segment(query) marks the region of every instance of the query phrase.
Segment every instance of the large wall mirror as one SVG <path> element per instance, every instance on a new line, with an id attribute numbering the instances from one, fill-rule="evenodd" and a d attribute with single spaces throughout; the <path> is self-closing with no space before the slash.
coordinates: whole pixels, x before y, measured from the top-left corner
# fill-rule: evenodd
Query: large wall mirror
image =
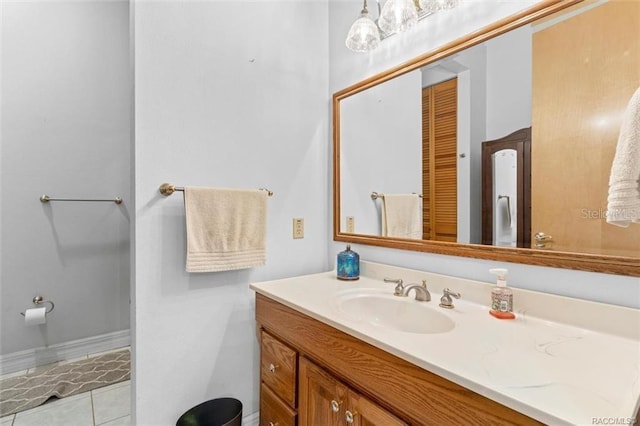
<path id="1" fill-rule="evenodd" d="M 636 276 L 640 276 L 640 224 L 620 227 L 606 223 L 608 182 L 623 115 L 629 100 L 640 84 L 640 2 L 622 1 L 564 1 L 547 1 L 434 51 L 333 94 L 334 154 L 334 240 L 437 253 Z"/>

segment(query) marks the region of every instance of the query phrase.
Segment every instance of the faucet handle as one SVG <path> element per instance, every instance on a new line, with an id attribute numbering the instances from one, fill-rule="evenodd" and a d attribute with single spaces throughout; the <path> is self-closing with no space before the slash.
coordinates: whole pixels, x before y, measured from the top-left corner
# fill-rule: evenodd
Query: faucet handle
<path id="1" fill-rule="evenodd" d="M 384 282 L 389 283 L 393 283 L 397 284 L 394 290 L 394 295 L 398 296 L 402 296 L 404 286 L 403 285 L 403 281 L 402 279 L 398 279 L 384 278 Z"/>
<path id="2" fill-rule="evenodd" d="M 457 292 L 452 292 L 450 289 L 446 288 L 443 291 L 444 296 L 448 296 L 447 297 L 451 296 L 457 299 L 461 298 L 461 294 Z"/>
<path id="3" fill-rule="evenodd" d="M 439 306 L 443 308 L 450 309 L 454 307 L 451 297 L 458 299 L 461 297 L 460 293 L 456 292 L 452 292 L 450 289 L 446 288 L 443 291 L 443 296 L 441 297 Z"/>

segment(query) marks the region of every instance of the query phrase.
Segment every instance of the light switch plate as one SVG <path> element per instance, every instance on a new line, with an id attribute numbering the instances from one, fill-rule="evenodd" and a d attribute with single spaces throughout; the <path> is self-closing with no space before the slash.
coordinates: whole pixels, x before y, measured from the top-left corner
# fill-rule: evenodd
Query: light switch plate
<path id="1" fill-rule="evenodd" d="M 355 231 L 355 220 L 353 216 L 347 216 L 346 219 L 346 232 L 349 233 L 354 233 Z"/>
<path id="2" fill-rule="evenodd" d="M 304 238 L 304 219 L 302 218 L 293 218 L 293 238 L 296 239 L 300 239 Z"/>

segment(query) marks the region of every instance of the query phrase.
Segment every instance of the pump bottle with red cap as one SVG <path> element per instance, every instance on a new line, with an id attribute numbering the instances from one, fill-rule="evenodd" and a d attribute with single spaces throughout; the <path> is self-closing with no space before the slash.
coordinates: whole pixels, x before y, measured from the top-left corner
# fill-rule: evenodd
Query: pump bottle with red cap
<path id="1" fill-rule="evenodd" d="M 490 311 L 490 314 L 499 319 L 514 319 L 515 315 L 513 312 L 513 294 L 511 290 L 507 285 L 506 281 L 507 269 L 499 268 L 489 269 L 490 273 L 497 275 L 497 284 L 491 291 L 492 302 Z"/>

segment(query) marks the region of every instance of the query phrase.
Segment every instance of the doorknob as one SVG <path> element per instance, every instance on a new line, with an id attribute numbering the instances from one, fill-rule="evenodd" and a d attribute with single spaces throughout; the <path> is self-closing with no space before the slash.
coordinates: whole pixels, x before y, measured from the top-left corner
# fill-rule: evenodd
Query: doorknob
<path id="1" fill-rule="evenodd" d="M 546 243 L 548 242 L 552 242 L 554 238 L 550 235 L 548 235 L 543 232 L 538 232 L 534 235 L 536 242 L 535 247 L 538 248 L 546 248 Z"/>

